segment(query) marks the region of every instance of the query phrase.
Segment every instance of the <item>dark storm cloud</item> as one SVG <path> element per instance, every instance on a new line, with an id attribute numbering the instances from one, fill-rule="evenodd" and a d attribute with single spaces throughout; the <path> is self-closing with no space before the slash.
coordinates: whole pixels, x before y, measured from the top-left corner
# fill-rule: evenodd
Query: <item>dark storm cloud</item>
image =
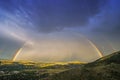
<path id="1" fill-rule="evenodd" d="M 108 35 L 113 38 L 114 37 L 118 37 L 120 34 L 120 0 L 109 0 L 109 2 L 104 6 L 99 14 L 94 18 L 93 19 L 93 23 L 97 22 L 94 26 L 93 24 L 94 27 L 93 32 L 101 34 Z"/>
<path id="2" fill-rule="evenodd" d="M 88 22 L 88 18 L 94 15 L 99 12 L 99 2 L 98 0 L 94 0 L 92 3 L 90 0 L 88 1 L 78 0 L 80 1 L 76 0 L 78 1 L 68 0 L 70 1 L 66 0 L 64 1 L 58 2 L 54 2 L 54 5 L 52 2 L 48 2 L 47 5 L 41 5 L 43 6 L 42 11 L 42 15 L 40 11 L 40 14 L 43 16 L 40 16 L 38 15 L 40 19 L 38 20 L 36 20 L 38 24 L 37 26 L 41 26 L 39 28 L 39 30 L 46 31 L 59 30 L 63 29 L 65 27 L 72 27 L 81 26 L 87 23 Z"/>
<path id="3" fill-rule="evenodd" d="M 66 27 L 75 27 L 82 26 L 88 23 L 89 18 L 99 13 L 100 11 L 100 7 L 104 5 L 107 0 L 91 0 L 93 1 L 87 0 L 1 0 L 0 4 L 2 9 L 3 9 L 13 14 L 17 13 L 23 17 L 29 22 L 33 24 L 35 29 L 41 32 L 46 32 L 57 31 L 61 30 Z M 19 14 L 18 12 L 19 10 Z"/>
<path id="4" fill-rule="evenodd" d="M 19 49 L 17 48 L 22 45 L 19 43 L 17 43 L 19 42 L 13 39 L 10 39 L 6 37 L 4 37 L 4 36 L 0 34 L 0 58 L 4 59 L 8 59 L 14 55 L 11 55 L 17 51 L 14 49 Z"/>

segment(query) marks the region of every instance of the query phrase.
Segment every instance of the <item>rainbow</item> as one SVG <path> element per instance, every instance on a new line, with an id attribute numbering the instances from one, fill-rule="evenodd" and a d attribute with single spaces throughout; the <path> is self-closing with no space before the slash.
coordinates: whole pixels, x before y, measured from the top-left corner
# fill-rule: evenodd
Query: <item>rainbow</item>
<path id="1" fill-rule="evenodd" d="M 17 51 L 14 55 L 12 59 L 12 61 L 15 61 L 16 59 L 23 49 L 26 43 L 24 43 L 22 47 L 17 50 Z"/>
<path id="2" fill-rule="evenodd" d="M 101 52 L 94 43 L 84 36 L 82 35 L 80 36 L 83 36 L 89 43 L 97 52 L 100 58 L 104 56 L 103 55 Z M 12 61 L 15 61 L 16 59 L 23 49 L 26 43 L 25 43 L 15 54 L 12 59 Z"/>
<path id="3" fill-rule="evenodd" d="M 94 43 L 87 39 L 87 42 L 88 40 L 89 44 L 91 44 L 91 45 L 97 52 L 100 57 L 100 58 L 104 56 L 103 55 L 99 49 L 98 49 Z"/>
<path id="4" fill-rule="evenodd" d="M 86 39 L 89 43 L 97 52 L 100 58 L 104 56 L 103 55 L 101 52 L 94 43 L 84 36 L 84 35 L 81 34 L 79 35 Z"/>
<path id="5" fill-rule="evenodd" d="M 24 48 L 20 48 L 15 54 L 12 60 L 13 61 L 17 60 L 16 59 L 23 49 Z"/>
<path id="6" fill-rule="evenodd" d="M 18 56 L 22 51 L 27 43 L 28 42 L 25 42 L 22 47 L 18 49 L 18 50 L 14 55 L 12 59 L 12 61 L 15 61 Z"/>

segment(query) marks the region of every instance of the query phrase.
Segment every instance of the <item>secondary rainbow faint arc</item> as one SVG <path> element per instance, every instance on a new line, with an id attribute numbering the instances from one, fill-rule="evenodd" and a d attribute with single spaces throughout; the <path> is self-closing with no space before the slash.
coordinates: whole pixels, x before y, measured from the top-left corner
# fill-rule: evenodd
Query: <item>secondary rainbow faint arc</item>
<path id="1" fill-rule="evenodd" d="M 112 52 L 116 52 L 116 50 L 112 45 L 110 41 L 110 39 L 109 41 L 106 37 L 102 37 L 104 38 L 104 41 L 105 39 L 111 49 L 114 51 Z"/>

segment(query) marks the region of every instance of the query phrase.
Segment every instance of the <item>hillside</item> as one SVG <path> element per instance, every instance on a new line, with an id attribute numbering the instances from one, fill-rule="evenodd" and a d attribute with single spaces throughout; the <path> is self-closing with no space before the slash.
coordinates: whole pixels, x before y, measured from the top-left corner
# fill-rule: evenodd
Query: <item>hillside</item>
<path id="1" fill-rule="evenodd" d="M 40 62 L 24 61 L 15 62 L 8 60 L 1 60 L 0 63 L 0 80 L 37 80 L 41 79 L 40 80 L 55 74 L 57 74 L 61 72 L 63 72 L 70 69 L 79 67 L 83 64 L 80 62 L 56 62 L 50 63 L 44 62 Z"/>
<path id="2" fill-rule="evenodd" d="M 80 62 L 57 62 L 49 63 L 41 62 L 23 61 L 15 62 L 7 60 L 0 60 L 0 80 L 120 80 L 120 52 L 116 52 L 114 53 L 99 59 L 95 61 L 90 63 L 84 64 Z"/>
<path id="3" fill-rule="evenodd" d="M 58 74 L 56 74 L 45 79 L 43 80 L 120 80 L 120 52 L 116 52 L 114 53 L 109 55 L 95 61 L 91 63 L 89 63 L 85 65 L 81 68 L 77 68 L 65 71 Z"/>

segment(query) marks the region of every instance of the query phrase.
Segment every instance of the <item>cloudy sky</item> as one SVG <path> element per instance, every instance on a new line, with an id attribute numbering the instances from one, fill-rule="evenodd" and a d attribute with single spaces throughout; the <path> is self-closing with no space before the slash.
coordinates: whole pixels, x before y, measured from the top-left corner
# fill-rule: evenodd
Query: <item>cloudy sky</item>
<path id="1" fill-rule="evenodd" d="M 103 55 L 106 55 L 111 53 L 115 51 L 119 51 L 120 49 L 120 39 L 119 37 L 120 33 L 119 28 L 120 30 L 120 0 L 66 0 L 0 0 L 0 58 L 3 59 L 12 59 L 17 51 L 18 50 L 22 47 L 23 48 L 19 55 L 18 55 L 16 60 L 26 60 L 47 61 L 69 61 L 73 60 L 86 61 L 91 61 L 96 59 L 99 58 L 98 52 L 94 48 L 90 43 L 89 41 L 91 41 L 99 50 Z"/>

